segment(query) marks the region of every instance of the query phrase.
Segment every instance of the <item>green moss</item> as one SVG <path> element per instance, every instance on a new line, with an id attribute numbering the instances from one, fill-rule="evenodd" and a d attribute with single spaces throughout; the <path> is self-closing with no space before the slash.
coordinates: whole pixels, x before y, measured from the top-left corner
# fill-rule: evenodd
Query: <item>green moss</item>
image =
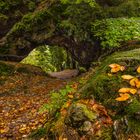
<path id="1" fill-rule="evenodd" d="M 96 113 L 94 113 L 94 112 L 89 110 L 86 105 L 82 104 L 78 104 L 78 106 L 82 107 L 84 113 L 87 118 L 91 121 L 95 120 L 97 117 Z"/>
<path id="2" fill-rule="evenodd" d="M 8 0 L 7 2 L 10 7 L 15 7 L 20 5 L 21 3 L 22 5 L 22 0 Z"/>
<path id="3" fill-rule="evenodd" d="M 125 110 L 126 114 L 133 115 L 135 115 L 133 114 L 137 112 L 140 111 L 140 101 L 139 101 L 136 99 L 135 99 L 129 104 L 130 105 L 126 107 Z"/>
<path id="4" fill-rule="evenodd" d="M 14 66 L 7 64 L 6 64 L 2 62 L 0 62 L 0 73 L 1 77 L 3 75 L 9 75 L 13 74 L 14 70 Z"/>
<path id="5" fill-rule="evenodd" d="M 115 99 L 118 95 L 118 90 L 122 85 L 123 87 L 122 82 L 122 81 L 120 77 L 121 76 L 114 76 L 110 77 L 106 74 L 102 74 L 98 75 L 98 74 L 92 79 L 91 79 L 87 89 L 85 90 L 87 91 L 84 91 L 85 96 L 89 96 L 93 95 L 95 98 L 97 100 L 106 106 L 112 109 L 113 107 L 114 109 L 118 107 L 118 103 L 117 105 Z M 88 94 L 90 95 L 87 95 Z"/>
<path id="6" fill-rule="evenodd" d="M 100 66 L 97 68 L 84 88 L 83 87 L 82 94 L 83 92 L 82 96 L 86 97 L 90 97 L 93 96 L 96 100 L 100 102 L 107 107 L 111 109 L 114 109 L 117 113 L 118 111 L 118 115 L 123 115 L 125 114 L 124 109 L 126 104 L 122 102 L 118 102 L 114 99 L 117 98 L 119 95 L 118 90 L 123 87 L 130 87 L 129 83 L 123 80 L 122 80 L 121 76 L 124 74 L 130 74 L 134 76 L 138 76 L 136 69 L 139 64 L 140 60 L 140 49 L 133 49 L 135 50 L 121 52 L 117 52 L 108 57 L 104 60 L 102 61 Z M 126 67 L 126 71 L 122 72 L 121 71 L 116 74 L 111 75 L 113 76 L 108 76 L 108 72 L 109 74 L 110 72 L 109 64 L 113 64 L 111 63 L 117 63 Z"/>
<path id="7" fill-rule="evenodd" d="M 133 119 L 129 119 L 128 124 L 129 133 L 132 133 L 140 135 L 140 121 L 138 121 L 132 118 Z"/>
<path id="8" fill-rule="evenodd" d="M 13 36 L 13 34 L 16 35 L 21 34 L 25 28 L 26 31 L 27 29 L 28 25 L 27 27 L 24 23 L 20 22 L 17 22 L 19 23 L 16 23 L 7 35 L 9 36 Z"/>
<path id="9" fill-rule="evenodd" d="M 1 13 L 0 14 L 0 21 L 7 21 L 8 19 L 9 18 L 5 15 Z"/>
<path id="10" fill-rule="evenodd" d="M 40 128 L 35 131 L 33 132 L 32 133 L 29 137 L 36 139 L 39 139 L 43 137 L 47 134 L 47 129 L 45 128 Z"/>
<path id="11" fill-rule="evenodd" d="M 31 12 L 32 11 L 34 10 L 36 6 L 35 2 L 31 1 L 28 3 L 28 8 Z"/>
<path id="12" fill-rule="evenodd" d="M 1 1 L 0 4 L 0 12 L 2 12 L 2 13 L 8 10 L 9 10 L 9 6 L 7 2 Z"/>
<path id="13" fill-rule="evenodd" d="M 113 130 L 112 127 L 107 127 L 103 128 L 103 130 L 101 131 L 101 135 L 95 138 L 95 136 L 92 138 L 95 140 L 112 140 L 113 139 L 112 134 L 113 134 Z"/>
<path id="14" fill-rule="evenodd" d="M 16 71 L 20 73 L 28 73 L 26 74 L 32 73 L 25 67 L 19 67 Z"/>
<path id="15" fill-rule="evenodd" d="M 16 10 L 14 13 L 14 17 L 19 18 L 20 18 L 24 15 L 23 14 L 20 10 Z"/>

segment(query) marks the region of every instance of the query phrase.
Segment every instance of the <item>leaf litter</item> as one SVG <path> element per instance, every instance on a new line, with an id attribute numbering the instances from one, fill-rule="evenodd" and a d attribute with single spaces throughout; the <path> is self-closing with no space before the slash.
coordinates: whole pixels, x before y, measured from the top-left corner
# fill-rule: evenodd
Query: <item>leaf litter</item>
<path id="1" fill-rule="evenodd" d="M 0 80 L 6 79 L 5 80 L 0 86 L 0 140 L 9 139 L 21 139 L 27 137 L 32 131 L 37 129 L 43 126 L 46 121 L 48 113 L 44 111 L 42 115 L 39 111 L 39 110 L 42 105 L 49 102 L 49 95 L 48 93 L 52 90 L 57 90 L 65 86 L 67 82 L 65 80 L 61 80 L 49 78 L 44 76 L 40 76 L 23 74 L 18 73 L 18 74 L 13 75 L 6 78 L 0 76 Z"/>

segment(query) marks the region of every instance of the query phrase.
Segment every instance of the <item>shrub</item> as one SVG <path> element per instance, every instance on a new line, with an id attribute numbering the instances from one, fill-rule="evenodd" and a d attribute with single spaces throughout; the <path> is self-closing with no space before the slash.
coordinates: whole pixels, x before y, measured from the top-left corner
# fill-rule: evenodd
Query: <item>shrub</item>
<path id="1" fill-rule="evenodd" d="M 122 42 L 125 42 L 129 40 L 139 40 L 140 38 L 140 18 L 109 18 L 111 19 L 98 20 L 94 23 L 92 25 L 92 32 L 95 38 L 96 38 L 101 41 L 101 45 L 104 47 L 111 47 L 111 48 L 115 47 L 119 47 Z"/>

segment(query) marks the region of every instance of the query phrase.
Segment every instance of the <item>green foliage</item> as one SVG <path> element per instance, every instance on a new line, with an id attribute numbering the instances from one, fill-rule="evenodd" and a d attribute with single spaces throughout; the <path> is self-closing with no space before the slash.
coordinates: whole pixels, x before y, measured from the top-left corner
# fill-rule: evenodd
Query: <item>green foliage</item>
<path id="1" fill-rule="evenodd" d="M 44 137 L 47 133 L 47 132 L 46 128 L 40 128 L 35 131 L 33 132 L 32 133 L 30 136 L 32 138 L 38 139 Z"/>
<path id="2" fill-rule="evenodd" d="M 139 17 L 140 15 L 140 8 L 139 10 L 140 5 L 140 1 L 138 0 L 124 0 L 126 1 L 122 3 L 118 6 L 108 7 L 104 9 L 104 13 L 103 13 L 106 19 L 106 17 L 109 17 L 115 18 L 120 17 Z M 114 1 L 113 2 L 115 5 Z"/>
<path id="3" fill-rule="evenodd" d="M 119 47 L 122 42 L 125 42 L 131 40 L 139 40 L 140 36 L 140 18 L 119 18 L 115 19 L 111 18 L 111 19 L 98 20 L 92 24 L 92 31 L 94 35 L 97 39 L 101 41 L 101 45 L 104 47 L 108 48 L 109 47 Z"/>
<path id="4" fill-rule="evenodd" d="M 135 115 L 133 114 L 140 111 L 140 101 L 139 101 L 136 99 L 134 99 L 130 104 L 130 105 L 125 108 L 125 112 L 128 114 L 133 115 Z"/>
<path id="5" fill-rule="evenodd" d="M 0 13 L 0 19 L 7 19 L 9 18 L 5 15 Z"/>
<path id="6" fill-rule="evenodd" d="M 118 104 L 116 104 L 115 97 L 117 97 L 118 93 L 117 92 L 120 87 L 121 85 L 122 87 L 122 81 L 120 77 L 118 76 L 114 76 L 110 77 L 106 74 L 105 73 L 103 74 L 100 73 L 93 77 L 93 79 L 91 79 L 89 86 L 85 92 L 86 96 L 88 95 L 89 96 L 93 94 L 96 100 L 97 100 L 103 104 L 104 105 L 111 109 L 118 109 Z"/>
<path id="7" fill-rule="evenodd" d="M 28 8 L 31 12 L 32 11 L 34 10 L 36 6 L 35 2 L 31 1 L 28 3 Z"/>
<path id="8" fill-rule="evenodd" d="M 8 10 L 9 10 L 9 6 L 8 3 L 7 3 L 3 1 L 1 1 L 0 4 L 0 12 L 4 12 Z"/>
<path id="9" fill-rule="evenodd" d="M 134 119 L 130 119 L 128 122 L 129 131 L 130 133 L 134 133 L 139 135 L 140 133 L 140 121 L 138 121 Z"/>
<path id="10" fill-rule="evenodd" d="M 62 20 L 59 24 L 59 29 L 63 30 L 65 35 L 70 37 L 73 36 L 76 42 L 81 41 L 91 41 L 90 32 L 90 23 L 96 18 L 97 14 L 96 10 L 97 11 L 99 11 L 100 8 L 97 6 L 92 8 L 88 5 L 84 3 L 81 4 L 77 6 L 76 4 L 67 6 L 67 7 L 64 11 L 63 15 L 68 18 Z"/>
<path id="11" fill-rule="evenodd" d="M 30 34 L 37 33 L 37 35 L 42 33 L 43 35 L 42 31 L 45 31 L 45 34 L 49 34 L 49 37 L 53 35 L 54 31 L 62 31 L 63 35 L 64 35 L 71 38 L 72 37 L 75 42 L 78 43 L 82 41 L 91 42 L 92 44 L 96 40 L 95 35 L 98 39 L 99 38 L 101 37 L 97 35 L 102 31 L 97 29 L 101 27 L 96 26 L 96 23 L 99 24 L 99 22 L 105 25 L 99 25 L 102 27 L 103 26 L 111 26 L 109 25 L 111 21 L 107 21 L 107 25 L 106 25 L 106 21 L 100 21 L 102 19 L 106 18 L 119 17 L 126 17 L 139 16 L 139 12 L 140 13 L 138 8 L 140 4 L 137 0 L 130 0 L 126 1 L 122 0 L 116 1 L 108 0 L 104 2 L 101 2 L 101 3 L 106 4 L 110 3 L 108 8 L 107 6 L 107 8 L 101 5 L 100 4 L 100 2 L 92 0 L 72 0 L 74 1 L 66 0 L 62 0 L 57 2 L 57 4 L 56 4 L 50 0 L 50 3 L 54 3 L 51 7 L 47 8 L 42 7 L 41 9 L 31 13 L 25 14 L 21 20 L 13 26 L 13 27 L 8 34 L 9 38 L 9 35 L 14 36 L 21 36 L 21 34 L 25 34 L 29 33 Z M 103 46 L 109 45 L 113 46 L 119 45 L 117 41 L 113 41 L 116 40 L 116 36 L 112 39 L 111 39 L 107 36 L 102 42 Z M 32 0 L 33 1 L 29 1 L 25 2 L 24 0 L 24 4 L 28 7 L 29 11 L 33 11 L 36 5 L 36 2 Z M 110 28 L 106 30 L 104 34 L 109 32 L 110 35 L 110 29 L 112 32 L 113 25 L 118 28 L 122 25 L 118 25 L 117 20 L 116 20 Z M 95 23 L 95 24 L 94 28 L 92 26 L 92 31 L 93 35 L 91 35 L 91 23 Z M 42 35 L 39 39 L 40 43 L 43 39 L 43 38 Z M 122 40 L 128 38 L 126 35 Z M 115 6 L 113 8 L 112 6 L 113 2 Z M 46 2 L 42 1 L 41 5 Z M 98 18 L 100 20 L 99 21 L 95 22 Z M 113 32 L 118 33 L 115 29 Z M 107 37 L 108 41 L 109 42 L 105 42 Z M 132 25 L 132 27 L 134 23 L 131 20 Z M 51 17 L 51 21 L 50 23 L 50 19 Z M 125 25 L 124 22 L 122 24 Z M 52 26 L 52 22 L 53 24 L 53 28 Z M 134 26 L 135 28 L 137 25 Z M 94 34 L 93 29 L 95 32 Z M 123 35 L 119 38 L 120 39 Z M 128 24 L 129 20 L 127 23 Z"/>
<path id="12" fill-rule="evenodd" d="M 0 22 L 5 23 L 3 22 L 7 22 L 8 18 L 6 15 L 0 13 Z"/>
<path id="13" fill-rule="evenodd" d="M 125 109 L 124 108 L 123 104 L 120 108 L 120 104 L 122 103 L 117 103 L 115 100 L 115 99 L 118 95 L 118 90 L 122 87 L 128 87 L 129 85 L 128 83 L 122 80 L 121 76 L 123 73 L 124 72 L 120 72 L 115 75 L 111 76 L 108 75 L 109 72 L 110 74 L 110 70 L 109 65 L 113 63 L 115 63 L 126 66 L 125 74 L 129 74 L 135 76 L 137 76 L 137 72 L 135 68 L 139 65 L 140 59 L 140 49 L 133 49 L 135 50 L 124 51 L 120 53 L 121 52 L 117 52 L 108 57 L 102 61 L 99 67 L 95 69 L 95 71 L 86 85 L 83 89 L 82 94 L 83 92 L 83 96 L 88 97 L 92 96 L 92 94 L 95 98 L 97 100 L 107 107 L 112 109 L 116 109 L 116 111 L 121 109 Z M 139 107 L 139 103 L 138 102 L 134 100 L 130 106 L 128 106 L 127 112 L 132 112 L 132 115 Z"/>
<path id="14" fill-rule="evenodd" d="M 114 1 L 116 2 L 109 0 L 110 1 L 105 1 L 104 4 L 109 3 L 109 5 L 115 4 L 114 5 L 116 6 L 107 7 L 103 7 L 98 4 L 99 3 L 94 3 L 94 7 L 91 7 L 86 3 L 79 1 L 80 4 L 76 4 L 76 0 L 71 2 L 68 0 L 64 0 L 63 3 L 67 3 L 67 6 L 63 13 L 66 18 L 59 23 L 59 28 L 62 29 L 67 36 L 73 36 L 76 41 L 76 42 L 81 41 L 87 41 L 94 42 L 94 40 L 103 38 L 102 39 L 102 45 L 104 46 L 111 45 L 111 47 L 121 45 L 117 42 L 119 40 L 124 41 L 129 39 L 133 39 L 134 35 L 136 34 L 135 32 L 139 30 L 139 19 L 131 18 L 132 19 L 127 19 L 127 17 L 138 16 L 140 16 L 140 12 L 137 6 L 138 4 L 140 7 L 140 2 L 137 0 L 131 1 L 133 0 L 125 1 L 126 0 Z M 123 26 L 126 26 L 124 32 L 122 29 L 119 31 L 120 28 L 123 28 Z M 111 18 L 118 18 L 118 19 L 110 19 Z M 130 32 L 134 30 L 132 33 L 132 36 Z M 127 30 L 129 35 L 127 37 Z M 119 19 L 120 18 L 117 17 L 124 17 Z M 115 36 L 116 32 L 118 34 Z M 113 34 L 113 39 L 111 38 L 112 36 Z M 118 39 L 117 41 L 113 41 L 117 39 Z M 92 28 L 91 26 L 92 23 Z M 92 34 L 93 36 L 90 35 Z"/>
<path id="15" fill-rule="evenodd" d="M 53 92 L 49 94 L 51 94 L 51 98 L 50 96 L 51 100 L 50 103 L 46 104 L 44 104 L 42 108 L 40 109 L 41 113 L 42 111 L 46 111 L 46 110 L 50 112 L 50 113 L 53 112 L 58 111 L 67 100 L 68 98 L 67 94 L 74 91 L 74 89 L 68 85 L 63 89 L 62 89 L 57 92 Z"/>
<path id="16" fill-rule="evenodd" d="M 43 46 L 41 47 L 40 47 L 34 50 L 29 54 L 27 58 L 25 58 L 22 62 L 26 64 L 29 64 L 41 67 L 45 72 L 52 71 L 60 71 L 65 67 L 66 63 L 67 56 L 66 51 L 62 48 L 56 46 L 52 47 L 51 45 L 51 47 L 47 46 Z"/>
<path id="17" fill-rule="evenodd" d="M 40 26 L 40 24 L 42 24 L 44 20 L 45 19 L 50 17 L 50 13 L 45 9 L 46 10 L 39 11 L 34 14 L 30 13 L 24 15 L 21 21 L 16 23 L 8 33 L 7 36 L 21 35 L 20 34 L 25 32 L 27 32 L 25 33 L 33 31 L 35 29 L 32 27 L 36 26 Z"/>
<path id="18" fill-rule="evenodd" d="M 16 34 L 19 33 L 17 34 L 21 33 L 24 29 L 27 30 L 25 29 L 29 27 L 24 24 L 25 23 L 20 22 L 16 24 L 15 24 L 10 33 L 7 34 L 13 33 L 11 34 L 16 33 Z M 17 33 L 17 31 L 18 31 L 18 32 Z"/>
<path id="19" fill-rule="evenodd" d="M 78 105 L 82 110 L 85 115 L 90 121 L 95 121 L 93 120 L 97 119 L 97 114 L 94 112 L 88 109 L 86 105 L 82 104 L 79 103 Z M 79 117 L 80 117 L 80 116 L 79 115 Z"/>
<path id="20" fill-rule="evenodd" d="M 34 0 L 27 1 L 29 0 L 26 1 L 22 0 L 1 0 L 0 3 L 0 12 L 3 13 L 10 12 L 11 9 L 12 11 L 14 7 L 16 11 L 18 8 L 18 6 L 22 6 L 21 5 L 28 8 L 28 9 L 32 11 L 32 9 L 33 11 L 35 7 L 37 2 Z"/>
<path id="21" fill-rule="evenodd" d="M 83 67 L 79 67 L 79 71 L 80 73 L 84 73 L 88 71 Z"/>

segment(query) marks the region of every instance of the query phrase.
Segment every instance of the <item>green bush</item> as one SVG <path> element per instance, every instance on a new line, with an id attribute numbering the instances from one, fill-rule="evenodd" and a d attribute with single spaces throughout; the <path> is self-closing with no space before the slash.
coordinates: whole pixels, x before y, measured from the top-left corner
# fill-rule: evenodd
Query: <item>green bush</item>
<path id="1" fill-rule="evenodd" d="M 101 45 L 104 47 L 108 48 L 108 47 L 112 48 L 115 47 L 119 47 L 122 42 L 126 42 L 130 40 L 140 40 L 140 18 L 109 18 L 111 19 L 98 20 L 92 24 L 92 32 L 95 38 L 101 41 Z"/>
<path id="2" fill-rule="evenodd" d="M 54 92 L 50 93 L 51 95 L 51 99 L 50 103 L 44 104 L 42 108 L 41 107 L 40 112 L 46 111 L 46 110 L 50 112 L 51 113 L 55 113 L 53 112 L 58 111 L 67 100 L 68 98 L 67 94 L 71 92 L 74 92 L 74 89 L 68 85 L 63 89 L 59 90 L 58 92 Z"/>

